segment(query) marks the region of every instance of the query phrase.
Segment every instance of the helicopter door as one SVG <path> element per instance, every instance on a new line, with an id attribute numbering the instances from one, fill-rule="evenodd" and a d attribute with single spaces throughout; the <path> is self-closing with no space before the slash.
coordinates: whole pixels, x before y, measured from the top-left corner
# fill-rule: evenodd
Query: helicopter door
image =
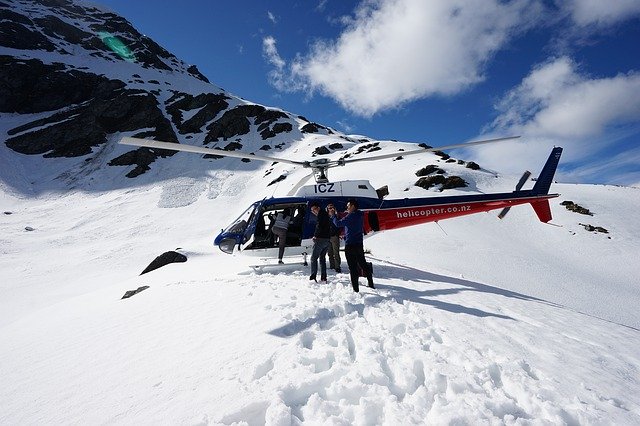
<path id="1" fill-rule="evenodd" d="M 243 241 L 240 245 L 240 252 L 246 248 L 251 246 L 254 241 L 256 237 L 255 235 L 257 226 L 260 218 L 262 217 L 262 202 L 258 202 L 253 205 L 255 206 L 252 212 L 250 217 L 247 222 L 247 226 L 244 235 Z"/>

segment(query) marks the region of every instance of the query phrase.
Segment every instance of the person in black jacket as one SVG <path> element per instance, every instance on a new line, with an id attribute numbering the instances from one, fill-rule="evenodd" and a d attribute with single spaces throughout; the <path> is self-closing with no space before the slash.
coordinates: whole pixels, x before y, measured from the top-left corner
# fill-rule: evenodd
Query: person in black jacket
<path id="1" fill-rule="evenodd" d="M 311 259 L 311 271 L 310 280 L 316 281 L 316 279 L 318 268 L 318 258 L 320 261 L 321 282 L 327 282 L 326 261 L 326 256 L 330 242 L 330 221 L 328 213 L 324 209 L 320 209 L 320 205 L 317 201 L 313 201 L 310 208 L 312 213 L 317 216 L 317 220 L 313 238 L 314 244 Z"/>
<path id="2" fill-rule="evenodd" d="M 363 241 L 364 231 L 363 227 L 364 223 L 364 213 L 358 209 L 358 204 L 356 199 L 350 199 L 347 204 L 347 215 L 342 219 L 338 219 L 337 215 L 332 214 L 331 217 L 335 226 L 345 228 L 345 255 L 349 269 L 352 285 L 354 292 L 359 292 L 359 271 L 362 270 L 366 276 L 369 288 L 375 288 L 372 276 L 372 272 L 368 265 L 364 254 Z"/>

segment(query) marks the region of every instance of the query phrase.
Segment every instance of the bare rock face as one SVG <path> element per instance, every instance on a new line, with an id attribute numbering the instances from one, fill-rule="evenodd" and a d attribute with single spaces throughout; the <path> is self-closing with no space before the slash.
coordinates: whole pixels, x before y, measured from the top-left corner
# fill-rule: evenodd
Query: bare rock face
<path id="1" fill-rule="evenodd" d="M 284 123 L 276 129 L 269 129 L 269 126 L 281 118 L 290 118 L 287 114 L 283 112 L 266 108 L 259 105 L 240 105 L 232 109 L 226 111 L 221 118 L 207 126 L 208 133 L 205 139 L 205 143 L 216 141 L 221 138 L 225 140 L 250 133 L 252 123 L 259 126 L 257 131 L 261 133 L 263 139 L 275 136 L 275 134 L 285 131 L 291 131 L 292 127 L 290 123 Z"/>
<path id="2" fill-rule="evenodd" d="M 205 143 L 233 140 L 237 143 L 256 140 L 256 134 L 266 141 L 297 129 L 299 120 L 307 120 L 279 110 L 245 102 L 212 85 L 193 65 L 188 65 L 135 29 L 126 19 L 88 3 L 69 0 L 0 0 L 0 49 L 0 103 L 0 112 L 25 116 L 8 133 L 5 145 L 18 153 L 53 158 L 73 158 L 101 154 L 100 163 L 116 167 L 133 166 L 125 175 L 134 178 L 146 172 L 158 158 L 174 155 L 176 151 L 142 148 L 133 148 L 123 154 L 123 147 L 113 149 L 107 145 L 116 143 L 115 135 L 123 135 L 178 143 L 180 139 L 195 139 Z M 244 147 L 250 151 L 280 149 L 288 142 L 283 139 L 267 143 L 261 147 Z M 309 122 L 307 129 L 331 133 L 329 129 Z M 69 168 L 71 174 L 81 169 L 81 159 Z M 225 149 L 237 149 L 228 145 Z"/>

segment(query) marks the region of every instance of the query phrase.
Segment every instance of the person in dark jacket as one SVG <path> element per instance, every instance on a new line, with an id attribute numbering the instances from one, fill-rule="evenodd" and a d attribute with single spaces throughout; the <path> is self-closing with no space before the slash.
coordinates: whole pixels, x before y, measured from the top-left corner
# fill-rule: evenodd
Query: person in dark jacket
<path id="1" fill-rule="evenodd" d="M 329 262 L 330 268 L 335 270 L 337 273 L 341 273 L 340 241 L 340 237 L 341 229 L 334 225 L 333 220 L 330 223 L 330 243 L 328 251 Z M 334 204 L 330 203 L 327 206 L 327 211 L 330 216 L 336 214 L 336 210 Z"/>
<path id="2" fill-rule="evenodd" d="M 317 201 L 313 201 L 310 208 L 312 213 L 317 216 L 317 220 L 313 238 L 314 244 L 311 259 L 311 271 L 310 280 L 316 280 L 318 268 L 318 260 L 320 260 L 320 265 L 321 281 L 326 282 L 327 280 L 326 263 L 326 256 L 330 241 L 330 219 L 328 214 L 325 210 L 320 208 L 320 205 Z"/>
<path id="3" fill-rule="evenodd" d="M 345 255 L 349 269 L 352 285 L 354 292 L 359 292 L 359 270 L 362 269 L 367 277 L 368 286 L 375 289 L 372 277 L 372 273 L 366 261 L 364 254 L 363 242 L 364 228 L 364 215 L 362 211 L 358 210 L 358 205 L 356 199 L 350 199 L 347 204 L 347 210 L 348 214 L 342 219 L 338 219 L 337 215 L 333 214 L 331 217 L 335 226 L 345 228 Z"/>

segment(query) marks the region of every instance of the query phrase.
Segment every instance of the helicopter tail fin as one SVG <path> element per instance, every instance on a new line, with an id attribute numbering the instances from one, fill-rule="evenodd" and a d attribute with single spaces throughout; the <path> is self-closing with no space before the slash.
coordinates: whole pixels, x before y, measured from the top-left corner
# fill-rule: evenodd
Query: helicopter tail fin
<path id="1" fill-rule="evenodd" d="M 535 184 L 531 192 L 535 195 L 544 195 L 548 194 L 550 187 L 562 153 L 562 147 L 555 147 L 552 151 Z"/>
<path id="2" fill-rule="evenodd" d="M 541 222 L 545 223 L 549 222 L 552 218 L 549 201 L 546 199 L 538 201 L 534 201 L 530 203 L 539 219 Z"/>
<path id="3" fill-rule="evenodd" d="M 562 153 L 562 147 L 554 147 L 537 180 L 532 190 L 532 194 L 540 196 L 548 195 L 550 187 Z M 541 199 L 533 201 L 530 203 L 534 210 L 540 221 L 545 223 L 549 222 L 552 218 L 550 207 L 548 199 Z"/>

